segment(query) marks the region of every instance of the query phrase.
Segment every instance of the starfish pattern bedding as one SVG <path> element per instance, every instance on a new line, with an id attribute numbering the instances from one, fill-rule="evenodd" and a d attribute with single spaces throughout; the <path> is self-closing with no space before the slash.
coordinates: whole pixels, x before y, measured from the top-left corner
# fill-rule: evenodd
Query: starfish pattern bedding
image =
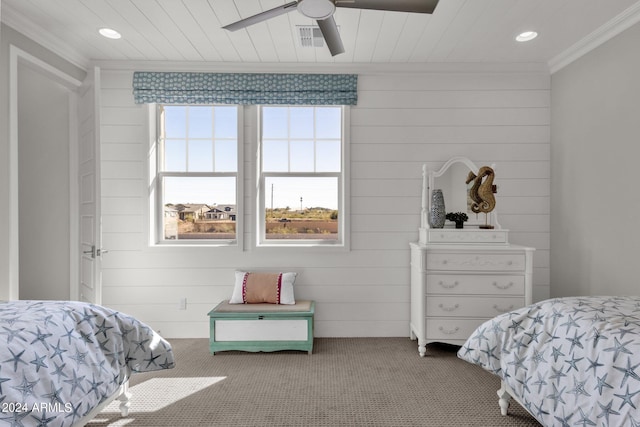
<path id="1" fill-rule="evenodd" d="M 170 344 L 148 326 L 133 317 L 98 305 L 68 301 L 13 301 L 0 304 L 0 425 L 7 424 L 13 426 L 72 426 L 88 413 L 117 392 L 132 372 L 141 372 L 172 368 L 175 364 Z"/>
<path id="2" fill-rule="evenodd" d="M 497 316 L 478 327 L 458 352 L 458 357 L 468 362 L 478 365 L 501 378 L 527 410 L 544 426 L 640 426 L 640 297 L 567 297 L 547 300 Z"/>

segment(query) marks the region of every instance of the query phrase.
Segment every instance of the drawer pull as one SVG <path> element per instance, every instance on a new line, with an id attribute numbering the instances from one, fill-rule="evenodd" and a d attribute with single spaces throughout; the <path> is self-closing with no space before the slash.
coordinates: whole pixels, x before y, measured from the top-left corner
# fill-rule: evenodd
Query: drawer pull
<path id="1" fill-rule="evenodd" d="M 446 330 L 441 326 L 440 325 L 439 330 L 443 333 L 448 335 L 452 335 L 458 332 L 459 331 L 459 327 L 456 327 L 452 330 Z"/>
<path id="2" fill-rule="evenodd" d="M 442 304 L 439 304 L 439 308 L 440 308 L 445 311 L 450 312 L 454 311 L 459 308 L 459 304 L 455 304 L 454 306 L 450 307 L 446 307 Z"/>
<path id="3" fill-rule="evenodd" d="M 494 281 L 492 284 L 493 284 L 493 286 L 499 289 L 504 290 L 509 288 L 513 286 L 515 284 L 512 282 L 510 282 L 504 285 L 501 285 Z"/>
<path id="4" fill-rule="evenodd" d="M 499 307 L 497 304 L 492 307 L 499 313 L 505 313 L 513 310 L 514 309 L 514 305 L 511 305 L 507 308 L 503 308 Z"/>
<path id="5" fill-rule="evenodd" d="M 442 287 L 446 289 L 451 289 L 459 285 L 459 282 L 457 281 L 452 282 L 454 283 L 448 284 L 443 281 L 439 281 L 438 284 Z"/>

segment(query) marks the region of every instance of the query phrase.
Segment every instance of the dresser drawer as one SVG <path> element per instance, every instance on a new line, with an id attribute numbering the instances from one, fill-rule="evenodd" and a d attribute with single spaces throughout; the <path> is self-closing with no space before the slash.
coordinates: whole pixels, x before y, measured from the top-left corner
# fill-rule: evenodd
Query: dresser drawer
<path id="1" fill-rule="evenodd" d="M 456 271 L 525 271 L 525 253 L 507 253 L 503 254 L 495 253 L 486 254 L 472 253 L 447 253 L 429 252 L 426 259 L 426 270 L 433 270 Z"/>
<path id="2" fill-rule="evenodd" d="M 495 295 L 524 295 L 525 287 L 525 277 L 522 275 L 482 275 L 460 274 L 427 274 L 426 290 L 427 294 L 453 294 L 457 295 L 470 294 Z"/>
<path id="3" fill-rule="evenodd" d="M 500 297 L 496 298 L 474 297 L 469 297 L 429 296 L 426 302 L 426 316 L 429 317 L 435 316 L 440 317 L 482 317 L 491 318 L 503 313 L 508 312 L 521 307 L 524 305 L 524 297 Z"/>
<path id="4" fill-rule="evenodd" d="M 466 243 L 479 244 L 508 244 L 508 230 L 504 229 L 494 229 L 490 230 L 486 229 L 468 228 L 462 230 L 456 229 L 440 228 L 442 229 L 423 229 L 419 230 L 421 239 L 425 243 L 447 243 L 462 244 Z"/>
<path id="5" fill-rule="evenodd" d="M 442 342 L 446 342 L 450 340 L 466 340 L 474 331 L 477 327 L 483 323 L 487 319 L 462 319 L 440 318 L 426 318 L 426 336 L 428 341 L 445 340 Z"/>

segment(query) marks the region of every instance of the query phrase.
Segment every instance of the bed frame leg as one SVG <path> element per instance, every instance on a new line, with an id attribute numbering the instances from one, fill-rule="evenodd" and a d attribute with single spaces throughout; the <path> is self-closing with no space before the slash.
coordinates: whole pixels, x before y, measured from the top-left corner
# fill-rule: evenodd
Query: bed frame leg
<path id="1" fill-rule="evenodd" d="M 506 389 L 505 384 L 502 380 L 501 382 L 501 386 L 497 393 L 499 400 L 498 402 L 500 407 L 501 415 L 506 416 L 508 408 L 510 404 L 511 396 Z"/>
<path id="2" fill-rule="evenodd" d="M 116 398 L 121 402 L 119 407 L 122 417 L 128 417 L 129 409 L 131 404 L 130 400 L 132 395 L 129 391 L 129 382 L 127 379 L 122 385 L 122 390 L 121 394 Z"/>

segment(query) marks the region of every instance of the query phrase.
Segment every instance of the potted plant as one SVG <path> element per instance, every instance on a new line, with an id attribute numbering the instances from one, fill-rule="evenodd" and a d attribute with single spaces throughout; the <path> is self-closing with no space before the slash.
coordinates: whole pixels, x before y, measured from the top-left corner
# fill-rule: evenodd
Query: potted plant
<path id="1" fill-rule="evenodd" d="M 455 228 L 459 229 L 463 228 L 463 223 L 467 221 L 469 216 L 465 213 L 461 212 L 451 212 L 446 214 L 446 219 L 451 221 L 455 223 Z"/>

